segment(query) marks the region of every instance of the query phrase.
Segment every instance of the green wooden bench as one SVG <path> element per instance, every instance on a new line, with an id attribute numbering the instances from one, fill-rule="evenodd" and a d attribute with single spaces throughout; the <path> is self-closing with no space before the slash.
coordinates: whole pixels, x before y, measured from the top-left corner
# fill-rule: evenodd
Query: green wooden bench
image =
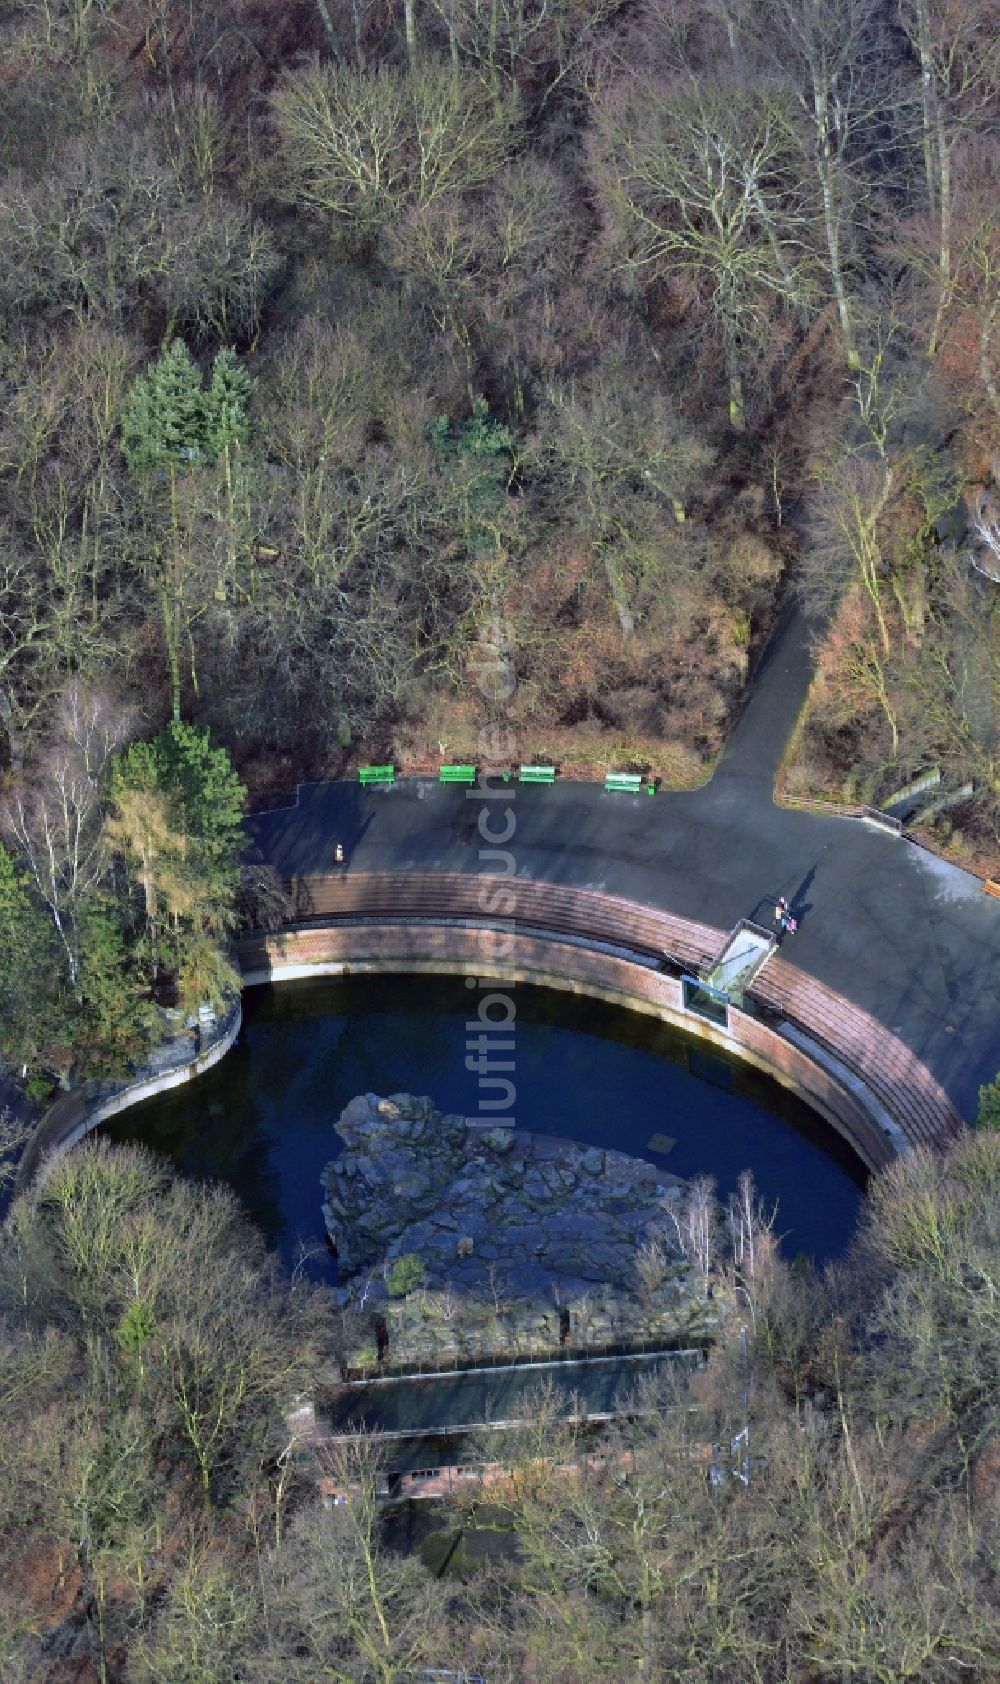
<path id="1" fill-rule="evenodd" d="M 607 772 L 605 779 L 604 787 L 606 792 L 621 791 L 633 793 L 639 793 L 644 787 L 649 795 L 655 794 L 655 783 L 653 779 L 638 774 L 619 772 Z"/>
<path id="2" fill-rule="evenodd" d="M 551 766 L 531 765 L 522 765 L 519 770 L 518 777 L 520 783 L 554 784 L 556 775 L 555 767 Z"/>
<path id="3" fill-rule="evenodd" d="M 475 765 L 452 764 L 440 766 L 439 773 L 440 782 L 444 784 L 456 783 L 474 785 L 477 779 L 477 769 Z"/>
<path id="4" fill-rule="evenodd" d="M 382 766 L 367 766 L 359 768 L 359 780 L 362 785 L 393 785 L 395 776 L 395 769 L 393 765 L 384 765 Z"/>

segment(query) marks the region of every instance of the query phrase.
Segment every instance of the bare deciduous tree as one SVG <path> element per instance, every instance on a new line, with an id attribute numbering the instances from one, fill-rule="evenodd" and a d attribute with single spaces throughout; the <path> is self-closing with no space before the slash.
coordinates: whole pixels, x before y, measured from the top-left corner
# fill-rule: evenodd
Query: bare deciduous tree
<path id="1" fill-rule="evenodd" d="M 103 777 L 115 747 L 123 740 L 127 724 L 108 698 L 72 685 L 65 696 L 57 718 L 53 739 L 37 771 L 13 790 L 5 806 L 6 821 L 41 899 L 49 911 L 65 954 L 71 987 L 77 986 L 80 961 L 80 917 L 85 903 L 101 880 L 107 865 L 102 828 Z"/>
<path id="2" fill-rule="evenodd" d="M 494 100 L 470 73 L 429 60 L 418 62 L 407 75 L 384 68 L 372 74 L 316 62 L 304 70 L 286 75 L 273 96 L 273 107 L 295 194 L 308 207 L 328 214 L 370 237 L 385 223 L 392 222 L 408 204 L 426 205 L 454 192 L 476 188 L 490 180 L 505 163 L 515 144 L 518 126 L 517 106 L 511 99 Z"/>
<path id="3" fill-rule="evenodd" d="M 955 200 L 962 187 L 961 172 L 956 173 L 956 152 L 966 138 L 987 126 L 1000 94 L 1000 46 L 989 7 L 974 0 L 957 7 L 944 0 L 899 0 L 898 14 L 919 66 L 920 132 L 927 212 L 934 230 L 936 249 L 936 300 L 927 353 L 934 357 L 939 347 L 944 317 L 952 300 L 955 280 L 954 259 Z"/>
<path id="4" fill-rule="evenodd" d="M 600 138 L 599 168 L 609 181 L 608 206 L 625 211 L 625 264 L 647 277 L 678 272 L 717 325 L 724 351 L 730 419 L 735 427 L 744 426 L 746 362 L 765 342 L 770 314 L 778 302 L 803 311 L 810 289 L 811 218 L 786 114 L 773 97 L 736 86 L 678 77 L 667 85 L 609 84 L 595 99 Z"/>
<path id="5" fill-rule="evenodd" d="M 700 1176 L 693 1179 L 680 1199 L 669 1205 L 668 1213 L 682 1253 L 698 1270 L 707 1288 L 718 1252 L 720 1235 L 721 1213 L 716 1196 L 715 1181 L 711 1178 Z"/>

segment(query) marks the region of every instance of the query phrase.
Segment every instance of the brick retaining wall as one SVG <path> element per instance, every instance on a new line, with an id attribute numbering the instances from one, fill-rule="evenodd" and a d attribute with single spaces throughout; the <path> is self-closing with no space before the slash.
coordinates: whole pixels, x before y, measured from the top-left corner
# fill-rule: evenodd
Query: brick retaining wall
<path id="1" fill-rule="evenodd" d="M 279 931 L 246 935 L 238 946 L 246 985 L 301 977 L 376 973 L 475 974 L 583 994 L 659 1018 L 740 1057 L 801 1095 L 846 1138 L 868 1168 L 879 1169 L 912 1145 L 944 1145 L 963 1125 L 945 1091 L 911 1050 L 875 1019 L 781 958 L 771 958 L 755 980 L 746 1012 L 730 1007 L 728 1032 L 684 1009 L 680 970 L 698 973 L 718 955 L 727 932 L 613 896 L 562 885 L 451 873 L 336 873 L 293 880 L 289 885 L 299 922 Z M 46 1158 L 64 1151 L 101 1122 L 153 1094 L 189 1081 L 222 1058 L 239 1033 L 241 1014 L 237 1003 L 208 1048 L 182 1067 L 120 1085 L 111 1091 L 93 1084 L 63 1096 L 43 1118 L 22 1159 L 19 1185 L 27 1185 Z M 505 902 L 497 910 L 499 894 L 508 892 L 515 897 L 511 919 Z"/>
<path id="2" fill-rule="evenodd" d="M 684 1010 L 680 977 L 658 968 L 664 959 L 694 970 L 717 954 L 726 932 L 590 892 L 517 883 L 516 927 L 474 925 L 484 882 L 496 891 L 497 880 L 409 874 L 406 879 L 394 877 L 299 880 L 296 889 L 300 910 L 307 905 L 319 921 L 336 907 L 344 921 L 304 923 L 277 933 L 248 936 L 239 946 L 246 983 L 314 976 L 397 972 L 482 975 L 580 993 L 655 1016 L 739 1056 L 801 1095 L 843 1135 L 870 1169 L 879 1169 L 911 1145 L 944 1142 L 962 1126 L 944 1090 L 907 1048 L 872 1018 L 779 958 L 769 962 L 755 984 L 749 1012 L 730 1008 L 728 1032 Z M 550 935 L 529 926 L 544 921 L 562 926 Z M 398 913 L 403 896 L 415 910 L 412 919 Z M 575 914 L 582 936 L 566 939 Z M 365 923 L 364 908 L 377 922 Z"/>

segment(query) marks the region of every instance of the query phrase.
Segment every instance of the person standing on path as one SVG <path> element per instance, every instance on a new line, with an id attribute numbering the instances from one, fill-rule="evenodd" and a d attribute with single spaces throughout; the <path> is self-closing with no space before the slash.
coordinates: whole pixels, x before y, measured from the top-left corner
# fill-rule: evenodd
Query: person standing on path
<path id="1" fill-rule="evenodd" d="M 775 920 L 781 934 L 797 932 L 797 921 L 791 914 L 790 906 L 785 896 L 780 896 L 775 908 Z"/>

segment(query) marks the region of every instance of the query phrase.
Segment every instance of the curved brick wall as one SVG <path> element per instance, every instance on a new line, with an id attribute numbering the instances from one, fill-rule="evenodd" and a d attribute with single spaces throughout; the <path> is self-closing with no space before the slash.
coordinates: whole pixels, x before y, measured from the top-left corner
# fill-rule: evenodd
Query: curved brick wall
<path id="1" fill-rule="evenodd" d="M 384 972 L 480 975 L 589 995 L 669 1022 L 744 1059 L 801 1095 L 845 1137 L 868 1168 L 879 1169 L 913 1145 L 942 1145 L 963 1126 L 947 1095 L 910 1049 L 869 1015 L 779 957 L 770 960 L 756 980 L 749 1013 L 730 1008 L 728 1033 L 683 1009 L 681 978 L 660 966 L 697 971 L 720 951 L 726 932 L 612 896 L 558 885 L 459 874 L 411 873 L 333 875 L 296 880 L 290 886 L 299 922 L 282 930 L 248 935 L 239 942 L 245 984 L 321 975 Z M 101 1094 L 79 1090 L 61 1099 L 44 1118 L 22 1161 L 20 1185 L 31 1179 L 43 1159 L 67 1149 L 98 1123 L 155 1092 L 195 1077 L 223 1057 L 239 1031 L 238 1006 L 200 1057 L 182 1068 Z"/>
<path id="2" fill-rule="evenodd" d="M 842 1134 L 871 1169 L 879 1168 L 913 1144 L 942 1144 L 963 1126 L 946 1093 L 909 1049 L 874 1019 L 782 959 L 772 959 L 755 982 L 751 1013 L 730 1009 L 729 1034 L 684 1010 L 680 978 L 653 967 L 664 960 L 694 971 L 720 951 L 726 932 L 610 896 L 556 885 L 439 873 L 390 873 L 298 878 L 291 886 L 300 922 L 280 932 L 248 936 L 239 945 L 246 983 L 322 975 L 379 972 L 474 973 L 580 992 L 659 1017 L 742 1057 L 800 1094 Z M 514 897 L 514 928 L 483 910 L 507 889 Z"/>

